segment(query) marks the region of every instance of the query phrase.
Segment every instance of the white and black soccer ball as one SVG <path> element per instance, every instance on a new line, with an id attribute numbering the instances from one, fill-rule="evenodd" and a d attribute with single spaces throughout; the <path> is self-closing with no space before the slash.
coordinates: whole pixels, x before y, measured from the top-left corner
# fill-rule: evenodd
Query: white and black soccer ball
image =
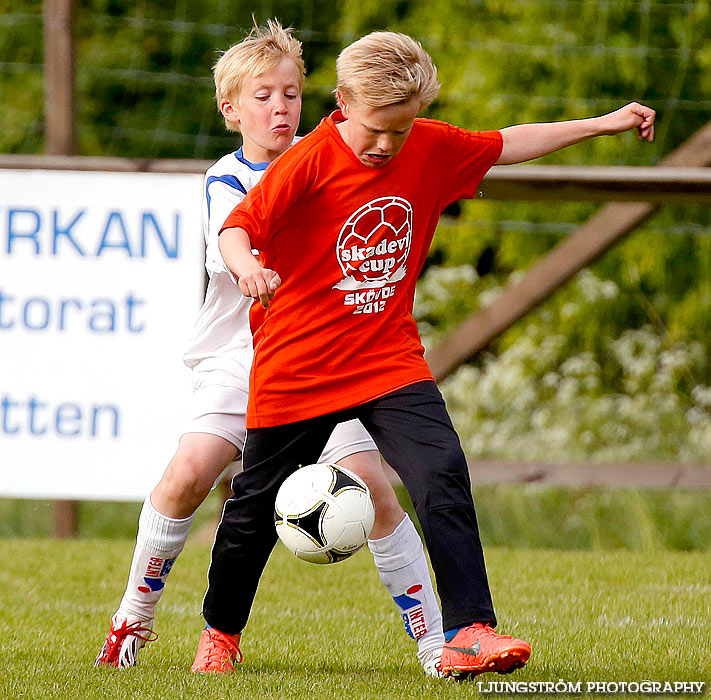
<path id="1" fill-rule="evenodd" d="M 288 549 L 299 558 L 314 563 L 325 564 L 338 562 L 351 556 L 365 544 L 373 526 L 375 515 L 374 503 L 367 485 L 354 473 L 338 465 L 321 463 L 302 467 L 287 478 L 280 487 L 275 502 L 275 523 L 278 536 Z"/>

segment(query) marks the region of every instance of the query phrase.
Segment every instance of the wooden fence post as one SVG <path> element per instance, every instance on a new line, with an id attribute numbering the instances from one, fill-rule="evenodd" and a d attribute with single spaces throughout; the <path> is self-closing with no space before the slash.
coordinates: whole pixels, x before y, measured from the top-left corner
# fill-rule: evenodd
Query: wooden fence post
<path id="1" fill-rule="evenodd" d="M 44 67 L 45 85 L 45 152 L 51 155 L 75 155 L 77 148 L 77 132 L 75 116 L 75 58 L 73 36 L 73 27 L 75 0 L 44 0 L 43 10 L 45 63 Z M 77 537 L 78 531 L 78 502 L 73 500 L 58 500 L 52 502 L 52 519 L 55 536 L 59 538 Z"/>

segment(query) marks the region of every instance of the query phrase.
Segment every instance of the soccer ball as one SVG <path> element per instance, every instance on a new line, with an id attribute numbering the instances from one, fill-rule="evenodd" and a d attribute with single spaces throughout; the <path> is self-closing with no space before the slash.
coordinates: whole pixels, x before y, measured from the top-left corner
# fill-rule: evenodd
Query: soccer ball
<path id="1" fill-rule="evenodd" d="M 321 463 L 302 467 L 285 480 L 278 491 L 275 503 L 275 523 L 278 536 L 288 549 L 299 558 L 314 563 L 325 564 L 338 562 L 351 556 L 365 544 L 373 526 L 375 513 L 372 497 L 366 484 L 354 473 L 338 465 Z"/>

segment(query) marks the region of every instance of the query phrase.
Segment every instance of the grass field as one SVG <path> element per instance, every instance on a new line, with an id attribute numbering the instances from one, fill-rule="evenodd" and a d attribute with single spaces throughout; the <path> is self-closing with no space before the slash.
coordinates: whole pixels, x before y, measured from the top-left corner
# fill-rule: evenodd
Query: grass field
<path id="1" fill-rule="evenodd" d="M 138 668 L 123 671 L 93 668 L 93 661 L 122 592 L 133 543 L 129 540 L 0 539 L 0 659 L 0 698 L 83 700 L 98 698 L 181 700 L 348 698 L 388 699 L 501 697 L 481 692 L 476 682 L 458 683 L 426 679 L 415 660 L 413 643 L 404 634 L 393 604 L 380 584 L 367 551 L 337 565 L 321 567 L 300 562 L 278 546 L 265 574 L 242 646 L 246 662 L 230 677 L 199 677 L 189 672 L 202 623 L 200 609 L 210 545 L 192 538 L 174 569 L 161 606 L 156 628 L 161 638 L 143 650 Z M 485 675 L 476 680 L 582 681 L 584 698 L 603 696 L 585 692 L 585 681 L 700 681 L 711 682 L 711 556 L 704 552 L 576 552 L 487 548 L 487 560 L 502 630 L 530 640 L 534 650 L 529 666 L 511 676 Z"/>

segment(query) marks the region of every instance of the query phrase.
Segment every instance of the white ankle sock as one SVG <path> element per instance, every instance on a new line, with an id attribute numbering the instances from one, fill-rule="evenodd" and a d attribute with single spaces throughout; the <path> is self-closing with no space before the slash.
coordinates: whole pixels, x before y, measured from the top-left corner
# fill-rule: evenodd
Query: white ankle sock
<path id="1" fill-rule="evenodd" d="M 424 664 L 440 655 L 444 641 L 441 613 L 434 590 L 427 560 L 419 534 L 407 513 L 402 521 L 390 535 L 376 540 L 369 540 L 368 544 L 381 580 L 391 594 L 401 613 L 407 633 L 416 640 L 418 647 L 417 657 Z"/>
<path id="2" fill-rule="evenodd" d="M 187 539 L 193 516 L 183 519 L 173 519 L 159 513 L 152 505 L 149 496 L 144 503 L 139 519 L 138 534 L 130 569 L 127 587 L 119 608 L 119 614 L 142 619 L 153 619 L 155 615 L 155 608 L 163 592 L 166 580 L 175 560 L 182 550 Z"/>

